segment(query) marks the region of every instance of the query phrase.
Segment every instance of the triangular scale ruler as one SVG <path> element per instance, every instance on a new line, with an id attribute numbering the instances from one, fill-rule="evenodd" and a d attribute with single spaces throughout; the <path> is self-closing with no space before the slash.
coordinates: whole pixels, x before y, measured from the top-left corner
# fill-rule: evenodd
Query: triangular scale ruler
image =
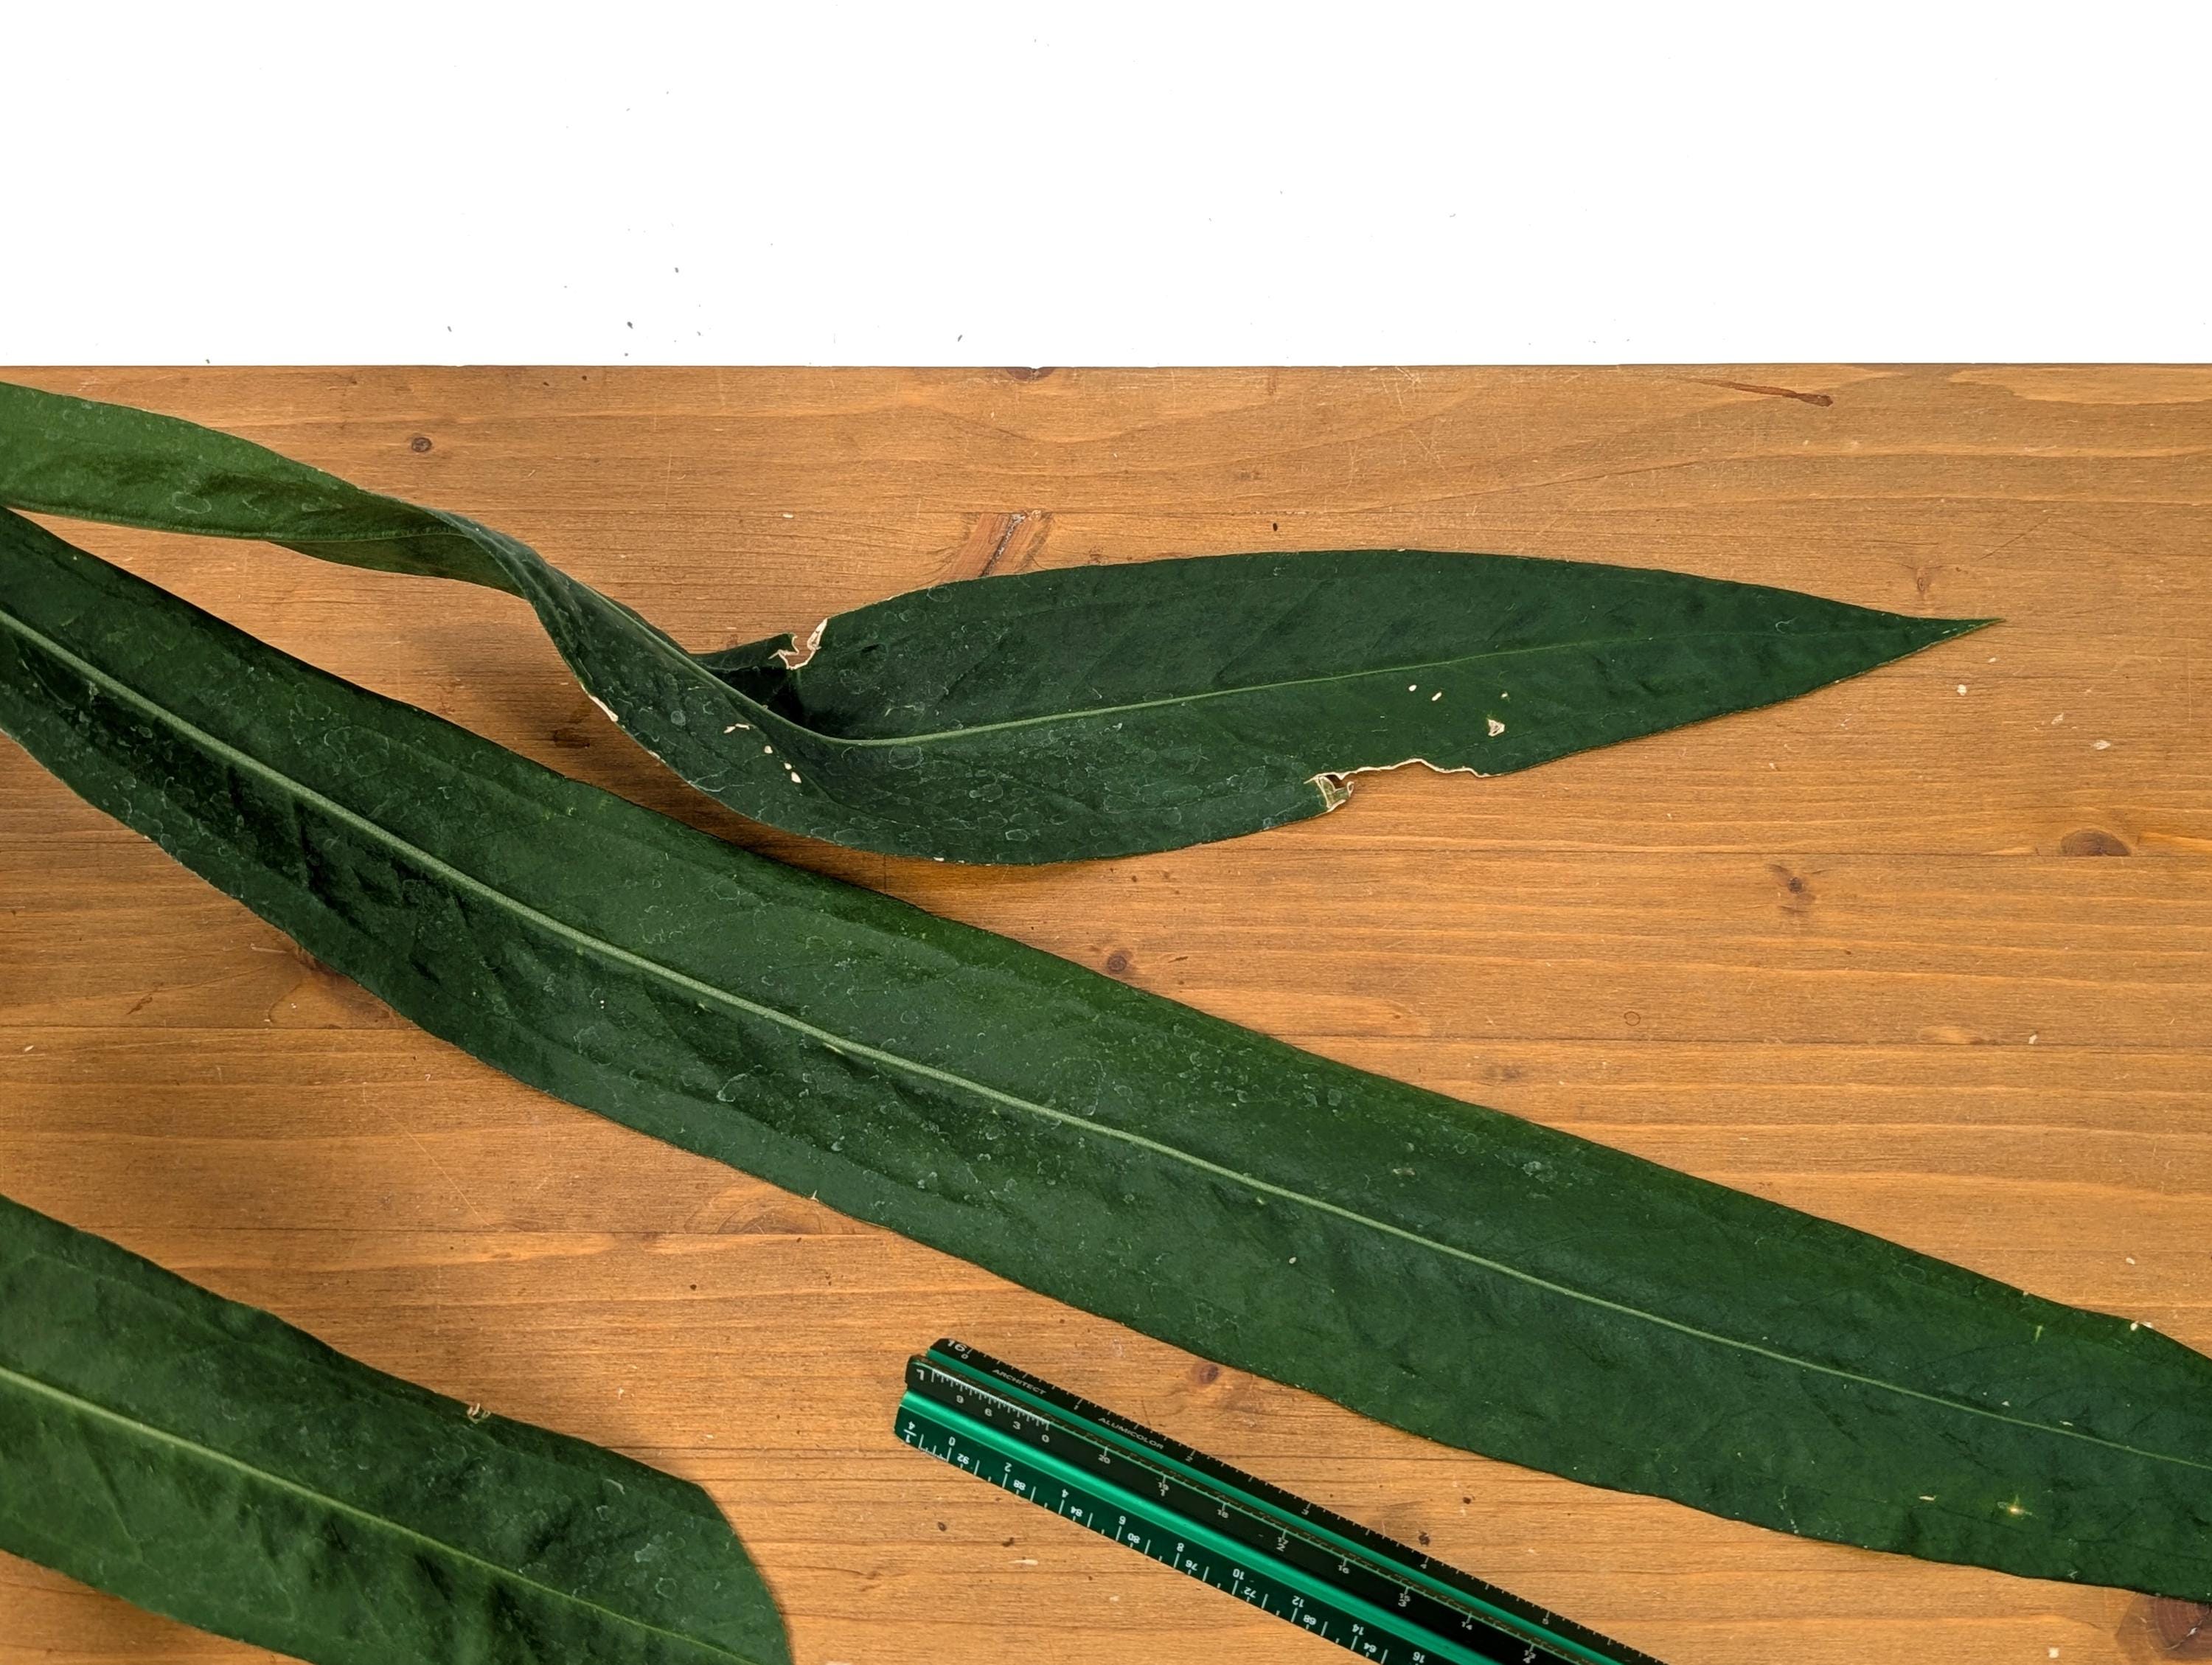
<path id="1" fill-rule="evenodd" d="M 1379 1665 L 1660 1665 L 1660 1662 L 958 1343 L 944 1340 L 910 1361 L 895 1429 L 903 1442 Z"/>

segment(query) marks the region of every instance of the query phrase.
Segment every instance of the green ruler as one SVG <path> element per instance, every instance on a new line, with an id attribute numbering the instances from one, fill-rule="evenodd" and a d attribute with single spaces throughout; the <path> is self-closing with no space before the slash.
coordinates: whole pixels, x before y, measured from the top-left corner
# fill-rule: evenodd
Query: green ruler
<path id="1" fill-rule="evenodd" d="M 904 1442 L 1380 1665 L 1657 1665 L 1661 1662 L 957 1342 L 942 1340 L 910 1361 L 895 1427 Z"/>

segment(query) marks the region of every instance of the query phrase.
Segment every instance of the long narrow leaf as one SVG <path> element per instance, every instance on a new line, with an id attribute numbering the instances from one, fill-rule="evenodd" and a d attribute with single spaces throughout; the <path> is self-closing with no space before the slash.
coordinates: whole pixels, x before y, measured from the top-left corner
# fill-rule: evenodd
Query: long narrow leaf
<path id="1" fill-rule="evenodd" d="M 1410 763 L 1490 775 L 1799 694 L 1958 635 L 1982 622 L 1909 617 L 1770 588 L 1670 573 L 1494 556 L 1376 550 L 1162 560 L 945 584 L 830 618 L 801 646 L 789 635 L 696 657 L 626 608 L 555 568 L 525 544 L 464 518 L 365 491 L 244 441 L 166 416 L 0 384 L 0 501 L 21 508 L 163 529 L 268 539 L 330 561 L 488 584 L 527 599 L 586 689 L 629 733 L 684 778 L 742 814 L 792 831 L 868 849 L 978 862 L 1030 863 L 1127 854 L 1220 839 L 1327 812 L 1347 800 L 1346 775 Z"/>
<path id="2" fill-rule="evenodd" d="M 0 723 L 60 778 L 433 1032 L 568 1100 L 1218 1360 L 1313 1389 L 1390 1423 L 1478 1451 L 1814 1536 L 2037 1574 L 2212 1597 L 2212 1362 L 2146 1328 L 2050 1303 L 1890 1243 L 1522 1121 L 1328 1062 L 993 935 L 750 854 L 306 666 L 9 515 L 0 519 Z"/>
<path id="3" fill-rule="evenodd" d="M 348 1358 L 267 1314 L 220 1298 L 118 1247 L 0 1197 L 0 1547 L 162 1614 L 325 1665 L 790 1665 L 780 1618 L 752 1564 L 710 1500 L 696 1487 L 589 1443 L 471 1410 Z"/>

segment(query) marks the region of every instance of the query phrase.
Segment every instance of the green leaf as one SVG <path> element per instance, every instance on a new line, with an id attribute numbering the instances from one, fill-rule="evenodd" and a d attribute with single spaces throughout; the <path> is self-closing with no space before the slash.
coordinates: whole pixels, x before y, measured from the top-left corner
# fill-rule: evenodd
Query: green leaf
<path id="1" fill-rule="evenodd" d="M 1410 763 L 1490 775 L 1805 692 L 1988 623 L 1907 617 L 1784 591 L 1671 573 L 1495 556 L 1375 550 L 1161 560 L 945 584 L 830 618 L 802 646 L 789 635 L 696 657 L 623 606 L 556 569 L 526 545 L 468 520 L 364 491 L 243 441 L 169 417 L 0 384 L 0 501 L 21 508 L 178 531 L 266 538 L 328 560 L 485 583 L 526 599 L 586 689 L 635 738 L 685 779 L 741 814 L 787 830 L 872 850 L 975 862 L 1032 863 L 1133 854 L 1221 839 L 1321 814 L 1347 800 L 1347 775 Z"/>
<path id="2" fill-rule="evenodd" d="M 2148 1329 L 2047 1302 L 1887 1243 L 1522 1121 L 1328 1062 L 988 933 L 753 855 L 300 664 L 13 516 L 0 515 L 0 723 L 59 777 L 430 1030 L 557 1096 L 1217 1360 L 1310 1389 L 1397 1425 L 1476 1451 L 1814 1536 L 2029 1573 L 2212 1597 L 2212 1362 Z"/>
<path id="3" fill-rule="evenodd" d="M 324 1665 L 790 1665 L 780 1618 L 758 1575 L 718 1510 L 698 1488 L 585 1442 L 481 1413 L 351 1360 L 267 1314 L 218 1297 L 111 1243 L 0 1197 L 0 1547 L 161 1614 Z"/>

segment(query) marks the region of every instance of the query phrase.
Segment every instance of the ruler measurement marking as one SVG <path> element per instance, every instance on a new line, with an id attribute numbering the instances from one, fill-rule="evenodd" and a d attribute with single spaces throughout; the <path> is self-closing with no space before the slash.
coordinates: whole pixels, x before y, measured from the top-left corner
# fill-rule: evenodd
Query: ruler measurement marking
<path id="1" fill-rule="evenodd" d="M 1394 1596 L 1395 1605 L 1402 1610 L 1411 1605 L 1411 1594 L 1394 1573 L 1374 1564 L 1366 1555 L 1356 1553 L 1351 1559 L 1325 1544 L 1319 1558 L 1340 1577 L 1364 1574 L 1361 1582 L 1370 1585 L 1367 1594 L 1371 1601 L 1376 1593 L 1371 1586 L 1379 1583 L 1388 1587 L 1384 1593 Z M 1469 1632 L 1479 1629 L 1478 1624 L 1455 1602 L 1447 1602 L 1443 1611 L 1423 1627 L 1434 1631 L 1437 1619 L 1449 1626 Z M 1256 1522 L 1259 1519 L 1249 1511 L 1216 1498 L 1212 1499 L 1215 1517 L 1236 1528 L 1247 1521 Z M 1129 1441 L 1125 1436 L 1122 1443 L 1131 1447 L 1136 1461 L 1146 1464 L 1161 1456 L 1155 1444 L 1146 1441 Z M 1303 1553 L 1313 1547 L 1304 1535 L 1293 1540 L 1285 1532 L 1267 1528 L 1265 1535 L 1272 1536 L 1279 1551 L 1294 1546 Z M 949 1382 L 964 1396 L 970 1385 L 963 1378 L 953 1378 L 937 1371 L 938 1379 Z M 1260 1547 L 1261 1532 L 1243 1531 L 1239 1533 L 1255 1549 Z M 1313 1506 L 1301 1504 L 1302 1510 L 1310 1515 Z M 1110 1455 L 1101 1453 L 1101 1462 L 1111 1461 Z M 1240 1589 L 1231 1591 L 1249 1601 Z M 1364 1629 L 1357 1633 L 1364 1645 Z M 1573 1655 L 1575 1658 L 1603 1656 Z"/>
<path id="2" fill-rule="evenodd" d="M 1093 1480 L 1100 1492 L 1119 1495 L 1092 1495 L 1087 1523 L 1097 1532 L 1163 1563 L 1174 1565 L 1157 1552 L 1154 1540 L 1141 1531 L 1132 1529 L 1133 1510 L 1141 1507 L 1141 1498 L 1108 1480 Z M 975 1440 L 975 1420 L 963 1412 L 931 1405 L 921 1414 L 902 1417 L 901 1433 L 908 1443 L 939 1456 L 957 1449 L 963 1436 L 956 1424 L 963 1421 L 972 1424 L 967 1440 Z M 1211 1560 L 1206 1582 L 1252 1605 L 1261 1605 L 1247 1571 L 1259 1559 L 1240 1553 L 1246 1547 L 1223 1538 L 1204 1547 Z M 1386 1621 L 1380 1610 L 1366 1611 L 1369 1605 L 1352 1595 L 1340 1596 L 1334 1616 L 1357 1636 Z M 1503 1665 L 1506 1656 L 1486 1653 L 1440 1654 L 1439 1659 L 1463 1659 L 1475 1665 Z M 989 1478 L 987 1471 L 977 1466 L 969 1471 Z M 1338 1640 L 1325 1624 L 1317 1628 Z M 1275 1576 L 1289 1575 L 1291 1569 L 1284 1566 Z M 939 1437 L 934 1447 L 929 1436 L 933 1431 Z"/>
<path id="3" fill-rule="evenodd" d="M 1210 1494 L 1224 1485 L 1234 1490 L 1242 1504 L 1289 1525 L 1303 1540 L 1316 1537 L 1335 1551 L 1336 1576 L 1350 1576 L 1357 1566 L 1368 1576 L 1400 1588 L 1412 1581 L 1449 1609 L 1461 1629 L 1474 1630 L 1458 1610 L 1472 1607 L 1486 1622 L 1516 1636 L 1532 1630 L 1577 1665 L 1608 1665 L 1625 1650 L 1540 1607 L 1519 1600 L 1347 1520 L 1216 1461 L 955 1342 L 945 1342 L 913 1364 L 951 1390 L 1008 1399 L 1048 1425 L 1054 1415 L 1072 1419 L 1080 1437 L 1114 1446 L 1146 1463 L 1164 1464 L 1187 1475 L 1197 1490 Z M 1214 1497 L 1215 1518 L 1234 1525 L 1240 1517 Z"/>
<path id="4" fill-rule="evenodd" d="M 1049 1505 L 1054 1513 L 1379 1665 L 1657 1665 L 1658 1662 L 1041 1381 L 948 1340 L 911 1361 L 896 1431 L 907 1443 L 995 1483 L 1008 1494 Z M 977 1450 L 999 1460 L 992 1475 Z"/>

